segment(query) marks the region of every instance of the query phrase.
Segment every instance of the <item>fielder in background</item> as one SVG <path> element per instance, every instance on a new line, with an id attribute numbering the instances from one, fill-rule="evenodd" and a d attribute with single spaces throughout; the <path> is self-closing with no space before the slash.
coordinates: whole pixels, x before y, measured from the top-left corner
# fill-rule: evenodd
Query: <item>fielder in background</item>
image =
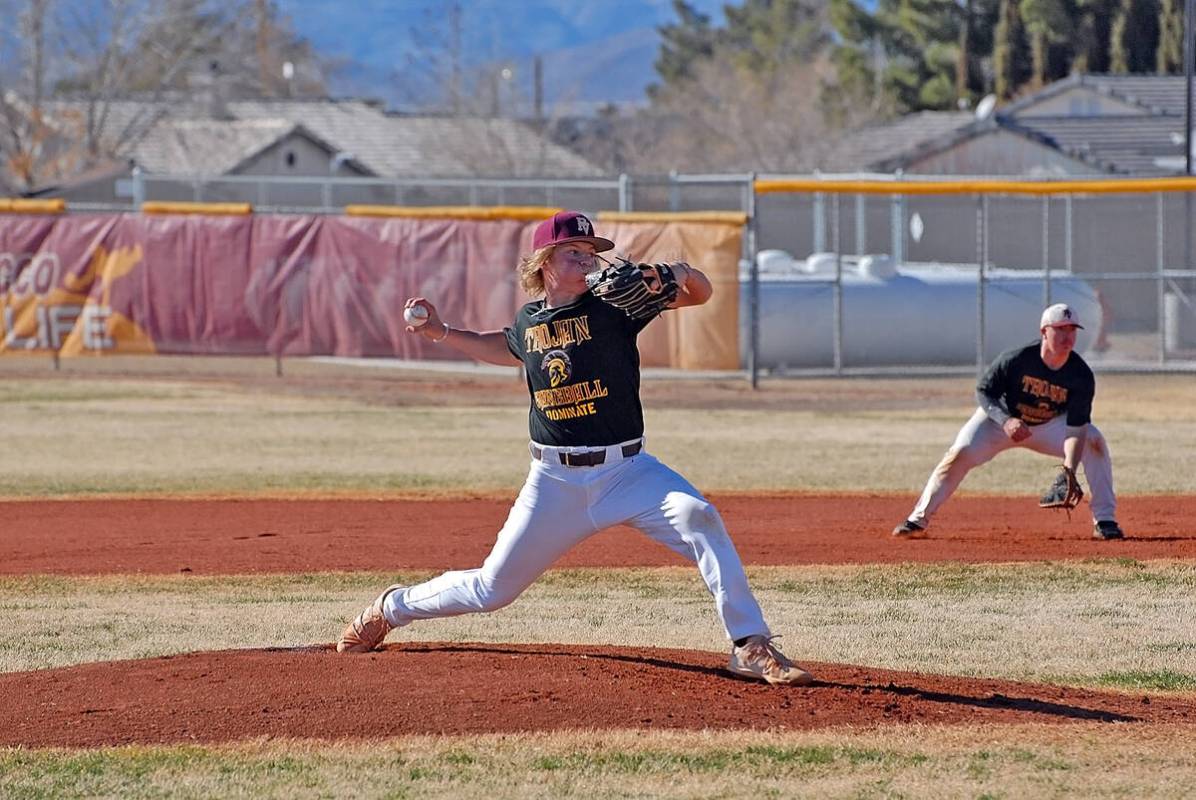
<path id="1" fill-rule="evenodd" d="M 969 471 L 1009 448 L 1023 447 L 1063 460 L 1059 479 L 1042 498 L 1042 507 L 1070 507 L 1067 495 L 1078 501 L 1074 476 L 1079 462 L 1084 466 L 1091 495 L 1090 503 L 1094 521 L 1093 538 L 1104 540 L 1122 539 L 1125 535 L 1115 520 L 1116 501 L 1113 488 L 1111 460 L 1107 442 L 1090 420 L 1096 382 L 1090 368 L 1074 350 L 1077 330 L 1083 328 L 1077 316 L 1066 304 L 1055 304 L 1045 309 L 1040 320 L 1040 341 L 1002 353 L 979 381 L 976 396 L 980 406 L 959 432 L 955 441 L 931 475 L 910 517 L 891 532 L 895 537 L 910 538 L 923 536 L 934 514 L 955 491 Z"/>
<path id="2" fill-rule="evenodd" d="M 713 286 L 702 272 L 684 264 L 636 265 L 626 261 L 601 269 L 598 253 L 613 249 L 613 242 L 595 235 L 590 220 L 577 212 L 562 212 L 541 223 L 534 232 L 533 251 L 519 266 L 520 285 L 532 296 L 544 298 L 522 306 L 510 328 L 480 333 L 448 326 L 428 299 L 408 299 L 406 309 L 421 308 L 427 313 L 407 313 L 408 332 L 454 348 L 481 362 L 524 367 L 531 400 L 529 417 L 531 462 L 528 477 L 481 568 L 447 572 L 420 585 L 388 587 L 344 630 L 337 651 L 359 653 L 377 649 L 391 630 L 417 620 L 493 611 L 513 602 L 530 584 L 571 548 L 604 528 L 627 523 L 691 561 L 696 562 L 732 644 L 729 671 L 773 684 L 807 685 L 814 679 L 779 651 L 747 581 L 741 561 L 716 509 L 685 479 L 645 451 L 637 336 L 662 309 L 701 305 L 709 300 Z"/>

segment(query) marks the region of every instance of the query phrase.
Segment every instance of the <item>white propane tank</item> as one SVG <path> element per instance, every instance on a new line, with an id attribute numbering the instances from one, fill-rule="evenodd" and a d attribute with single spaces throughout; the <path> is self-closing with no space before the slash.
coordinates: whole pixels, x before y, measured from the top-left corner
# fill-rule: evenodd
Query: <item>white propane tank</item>
<path id="1" fill-rule="evenodd" d="M 896 265 L 889 256 L 842 257 L 843 366 L 848 367 L 923 365 L 953 366 L 976 363 L 977 271 L 976 266 L 940 264 Z M 760 333 L 756 365 L 764 369 L 833 367 L 834 315 L 834 272 L 806 272 L 799 263 L 791 271 L 766 274 L 761 270 L 759 286 Z M 985 361 L 1004 351 L 1039 339 L 1038 323 L 1044 306 L 1042 270 L 988 269 L 985 296 Z M 1102 323 L 1101 305 L 1095 288 L 1075 275 L 1051 274 L 1051 301 L 1070 304 L 1085 327 L 1079 333 L 1076 348 L 1082 355 L 1098 338 Z M 741 275 L 740 310 L 740 362 L 746 364 L 750 330 L 750 299 L 745 276 Z M 825 257 L 816 266 L 825 268 Z"/>

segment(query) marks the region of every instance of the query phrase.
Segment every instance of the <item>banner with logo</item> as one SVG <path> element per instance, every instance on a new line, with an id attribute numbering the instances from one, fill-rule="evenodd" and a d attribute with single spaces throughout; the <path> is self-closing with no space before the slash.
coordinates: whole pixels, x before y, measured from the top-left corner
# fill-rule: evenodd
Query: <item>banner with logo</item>
<path id="1" fill-rule="evenodd" d="M 224 216 L 131 214 L 67 215 L 0 215 L 0 354 L 56 352 L 63 356 L 131 353 L 373 357 L 459 359 L 464 356 L 404 332 L 403 303 L 409 296 L 426 296 L 455 327 L 494 331 L 510 324 L 519 306 L 529 301 L 519 288 L 515 267 L 530 247 L 534 220 L 273 215 Z M 717 288 L 709 305 L 666 315 L 640 335 L 645 365 L 738 369 L 736 321 L 740 230 L 732 226 L 665 222 L 599 223 L 602 234 L 615 239 L 621 251 L 639 260 L 687 260 L 706 271 Z"/>
<path id="2" fill-rule="evenodd" d="M 633 260 L 653 263 L 684 261 L 702 270 L 712 283 L 715 292 L 705 305 L 667 312 L 640 334 L 639 345 L 642 365 L 674 367 L 693 370 L 739 370 L 739 293 L 738 270 L 742 245 L 742 224 L 700 220 L 672 219 L 666 214 L 655 220 L 646 215 L 613 215 L 609 218 L 599 215 L 599 225 L 602 235 L 617 243 L 617 250 Z M 642 216 L 643 220 L 623 221 L 627 218 Z"/>

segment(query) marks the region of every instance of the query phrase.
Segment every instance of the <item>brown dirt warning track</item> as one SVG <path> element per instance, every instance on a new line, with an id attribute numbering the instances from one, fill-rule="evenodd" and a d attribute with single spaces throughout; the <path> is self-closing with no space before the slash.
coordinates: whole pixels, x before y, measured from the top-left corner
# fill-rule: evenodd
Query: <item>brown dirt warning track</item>
<path id="1" fill-rule="evenodd" d="M 338 655 L 328 646 L 223 651 L 0 674 L 0 745 L 87 747 L 137 743 L 224 742 L 264 736 L 336 740 L 411 735 L 590 729 L 803 729 L 847 725 L 1102 721 L 1111 723 L 1196 724 L 1196 696 L 1137 695 L 1002 681 L 904 673 L 863 666 L 803 663 L 819 680 L 811 687 L 771 687 L 734 678 L 723 671 L 725 653 L 574 645 L 403 643 L 398 635 L 383 651 L 365 656 Z M 218 574 L 457 568 L 481 563 L 506 515 L 509 500 L 159 500 L 0 502 L 0 574 Z M 1082 559 L 1096 557 L 1196 559 L 1196 497 L 1124 498 L 1119 517 L 1131 538 L 1123 542 L 1093 542 L 1085 507 L 1071 518 L 1038 510 L 1030 499 L 955 498 L 924 540 L 894 541 L 887 533 L 908 509 L 910 497 L 798 495 L 713 495 L 746 563 L 758 565 Z M 682 564 L 680 559 L 630 530 L 618 529 L 598 535 L 568 555 L 558 566 L 618 567 Z"/>

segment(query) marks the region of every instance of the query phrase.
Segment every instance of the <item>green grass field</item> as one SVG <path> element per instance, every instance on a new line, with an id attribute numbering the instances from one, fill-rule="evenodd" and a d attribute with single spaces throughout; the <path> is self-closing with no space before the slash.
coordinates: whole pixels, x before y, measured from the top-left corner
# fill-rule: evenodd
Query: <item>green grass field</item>
<path id="1" fill-rule="evenodd" d="M 1187 797 L 1196 792 L 1195 728 L 1083 724 L 1074 725 L 844 728 L 808 733 L 581 731 L 574 734 L 415 738 L 355 743 L 252 741 L 217 747 L 130 747 L 79 751 L 0 749 L 0 797 L 796 797 Z M 370 372 L 295 362 L 277 379 L 270 364 L 233 360 L 210 366 L 159 362 L 67 364 L 57 375 L 35 362 L 0 364 L 0 496 L 18 498 L 170 493 L 515 492 L 525 475 L 526 399 L 514 378 Z M 1096 559 L 1071 563 L 755 568 L 749 575 L 787 651 L 807 659 L 968 676 L 996 677 L 1148 693 L 1196 693 L 1196 564 Z M 648 383 L 645 388 L 650 448 L 705 490 L 795 489 L 892 491 L 913 495 L 971 410 L 969 379 L 766 382 L 756 394 L 738 384 Z M 400 575 L 322 573 L 302 576 L 19 578 L 0 579 L 0 671 L 43 669 L 75 663 L 221 648 L 279 646 L 328 641 L 374 590 Z M 414 625 L 403 634 L 428 640 L 577 642 L 722 650 L 713 610 L 695 571 L 670 569 L 552 571 L 503 612 Z M 1196 381 L 1189 376 L 1101 376 L 1095 418 L 1111 445 L 1121 494 L 1196 493 Z M 1039 492 L 1050 461 L 1012 452 L 969 476 L 965 491 L 1024 495 Z"/>
<path id="2" fill-rule="evenodd" d="M 427 388 L 429 380 L 396 375 L 388 389 L 289 379 L 187 381 L 180 376 L 118 379 L 106 376 L 4 380 L 0 370 L 0 440 L 20 444 L 0 449 L 0 497 L 168 493 L 244 493 L 296 491 L 437 492 L 484 491 L 515 492 L 526 474 L 527 401 L 507 379 L 491 378 L 507 402 L 496 405 L 483 386 L 457 392 Z M 961 378 L 918 381 L 840 381 L 820 399 L 803 383 L 768 386 L 757 398 L 740 386 L 722 392 L 678 381 L 655 391 L 666 395 L 645 410 L 650 449 L 704 490 L 844 489 L 915 493 L 972 410 L 970 382 Z M 1196 381 L 1189 376 L 1109 376 L 1103 380 L 1094 417 L 1110 444 L 1120 493 L 1196 493 Z M 1038 494 L 1052 464 L 1035 453 L 1009 452 L 970 475 L 963 489 L 977 493 Z M 721 408 L 693 407 L 704 397 Z"/>

